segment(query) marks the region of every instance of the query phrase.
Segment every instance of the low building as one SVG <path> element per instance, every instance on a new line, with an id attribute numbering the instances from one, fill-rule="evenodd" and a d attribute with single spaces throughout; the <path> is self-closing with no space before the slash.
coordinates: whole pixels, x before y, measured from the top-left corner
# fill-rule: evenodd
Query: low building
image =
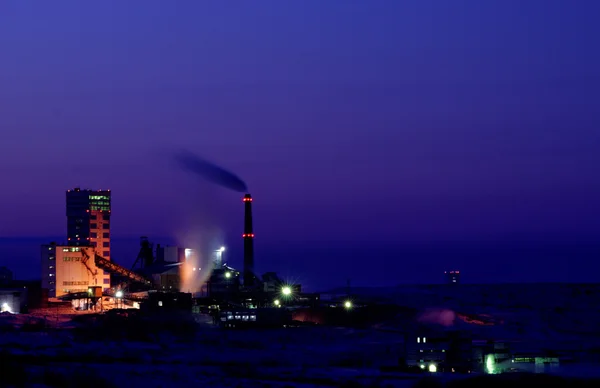
<path id="1" fill-rule="evenodd" d="M 505 341 L 483 340 L 474 341 L 473 348 L 473 357 L 477 365 L 477 370 L 484 373 L 493 374 L 502 373 L 505 369 L 509 368 L 509 364 L 511 359 L 511 351 L 510 344 Z"/>
<path id="2" fill-rule="evenodd" d="M 459 372 L 466 373 L 472 371 L 474 367 L 473 353 L 472 348 L 472 340 L 468 333 L 456 330 L 449 330 L 443 327 L 417 326 L 405 334 L 405 359 L 408 367 L 417 367 L 433 372 L 443 371 L 448 372 Z"/>
<path id="3" fill-rule="evenodd" d="M 42 283 L 42 289 L 47 291 L 48 299 L 53 300 L 69 293 L 87 292 L 89 286 L 101 286 L 105 290 L 110 289 L 110 274 L 104 271 L 96 265 L 94 258 L 96 253 L 96 248 L 89 246 L 73 246 L 59 245 L 52 243 L 47 245 L 43 245 L 41 249 Z"/>
<path id="4" fill-rule="evenodd" d="M 181 269 L 182 271 L 181 263 L 177 262 L 173 263 L 168 263 L 157 263 L 143 272 L 147 274 L 147 277 L 152 278 L 154 283 L 159 286 L 161 290 L 175 290 L 179 291 L 181 286 Z"/>
<path id="5" fill-rule="evenodd" d="M 282 327 L 292 323 L 291 313 L 285 309 L 279 308 L 268 308 L 250 309 L 236 308 L 238 309 L 233 309 L 221 311 L 219 315 L 219 325 L 223 328 L 236 328 L 259 327 Z"/>
<path id="6" fill-rule="evenodd" d="M 27 287 L 11 288 L 0 288 L 0 312 L 5 313 L 27 313 Z"/>
<path id="7" fill-rule="evenodd" d="M 506 369 L 515 372 L 542 373 L 551 373 L 556 372 L 560 364 L 559 358 L 555 356 L 545 356 L 538 354 L 515 354 L 512 358 L 510 363 Z"/>

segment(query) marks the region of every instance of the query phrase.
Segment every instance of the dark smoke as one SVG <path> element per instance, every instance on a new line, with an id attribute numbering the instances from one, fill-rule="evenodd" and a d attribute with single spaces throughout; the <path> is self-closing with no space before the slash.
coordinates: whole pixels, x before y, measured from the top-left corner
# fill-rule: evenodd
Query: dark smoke
<path id="1" fill-rule="evenodd" d="M 246 183 L 234 174 L 210 162 L 188 152 L 183 151 L 175 155 L 175 159 L 182 168 L 198 175 L 206 180 L 221 186 L 238 192 L 247 192 L 247 187 Z"/>

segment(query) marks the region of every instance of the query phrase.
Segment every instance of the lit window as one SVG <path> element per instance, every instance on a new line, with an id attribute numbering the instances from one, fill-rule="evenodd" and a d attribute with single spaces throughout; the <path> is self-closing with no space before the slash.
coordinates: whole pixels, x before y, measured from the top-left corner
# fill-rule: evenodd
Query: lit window
<path id="1" fill-rule="evenodd" d="M 53 274 L 49 274 L 50 277 L 53 277 L 55 275 Z"/>
<path id="2" fill-rule="evenodd" d="M 420 343 L 420 337 L 417 337 L 417 343 Z"/>
<path id="3" fill-rule="evenodd" d="M 423 337 L 423 343 L 426 343 L 426 337 Z"/>

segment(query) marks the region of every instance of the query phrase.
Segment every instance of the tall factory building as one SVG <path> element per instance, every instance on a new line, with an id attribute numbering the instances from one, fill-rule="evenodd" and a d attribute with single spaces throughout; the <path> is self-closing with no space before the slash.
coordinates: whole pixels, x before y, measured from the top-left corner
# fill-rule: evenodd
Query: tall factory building
<path id="1" fill-rule="evenodd" d="M 91 246 L 96 247 L 96 252 L 108 260 L 110 257 L 110 227 L 111 205 L 111 194 L 110 190 L 87 190 L 76 188 L 67 191 L 66 196 L 67 222 L 67 231 L 68 245 L 75 246 Z"/>
<path id="2" fill-rule="evenodd" d="M 92 286 L 101 286 L 105 290 L 110 288 L 110 275 L 106 272 L 96 266 L 94 258 L 95 251 L 93 247 L 66 245 L 59 245 L 52 243 L 41 246 L 42 282 L 42 289 L 48 290 L 48 298 L 51 299 L 57 298 L 68 293 L 85 292 Z"/>

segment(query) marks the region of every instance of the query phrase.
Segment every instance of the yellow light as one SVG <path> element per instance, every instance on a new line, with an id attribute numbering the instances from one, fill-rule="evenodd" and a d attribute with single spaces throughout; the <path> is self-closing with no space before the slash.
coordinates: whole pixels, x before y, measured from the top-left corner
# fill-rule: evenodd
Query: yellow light
<path id="1" fill-rule="evenodd" d="M 288 286 L 286 286 L 282 288 L 282 291 L 283 295 L 287 296 L 291 295 L 292 291 L 290 287 Z"/>
<path id="2" fill-rule="evenodd" d="M 280 301 L 277 299 L 274 300 L 274 305 L 279 306 L 280 305 Z"/>
<path id="3" fill-rule="evenodd" d="M 230 278 L 231 277 L 231 273 L 230 272 L 226 272 L 225 275 L 226 278 Z"/>
<path id="4" fill-rule="evenodd" d="M 352 302 L 348 300 L 348 302 L 347 300 L 344 304 L 344 307 L 347 309 L 351 309 L 352 307 Z"/>
<path id="5" fill-rule="evenodd" d="M 437 368 L 435 364 L 430 364 L 428 369 L 430 373 L 435 373 L 437 372 Z"/>

